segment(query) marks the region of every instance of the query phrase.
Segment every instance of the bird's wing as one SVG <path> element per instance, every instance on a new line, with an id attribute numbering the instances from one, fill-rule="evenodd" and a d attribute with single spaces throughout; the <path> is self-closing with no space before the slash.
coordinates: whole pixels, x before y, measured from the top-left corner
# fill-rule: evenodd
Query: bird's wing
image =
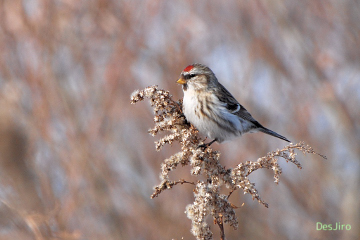
<path id="1" fill-rule="evenodd" d="M 264 127 L 252 117 L 250 113 L 240 104 L 237 101 L 231 94 L 228 90 L 219 83 L 220 87 L 216 90 L 217 92 L 216 96 L 217 96 L 219 100 L 228 111 L 233 114 L 239 117 L 252 123 L 253 124 L 252 128 L 256 128 L 260 131 L 273 136 L 289 142 L 291 141 L 289 140 L 283 136 L 271 130 Z"/>
<path id="2" fill-rule="evenodd" d="M 256 126 L 259 127 L 264 127 L 259 123 L 258 123 L 244 107 L 238 102 L 226 88 L 219 83 L 220 87 L 216 90 L 219 91 L 217 95 L 220 102 L 222 102 L 227 110 L 233 114 L 236 115 L 241 118 L 251 122 Z"/>

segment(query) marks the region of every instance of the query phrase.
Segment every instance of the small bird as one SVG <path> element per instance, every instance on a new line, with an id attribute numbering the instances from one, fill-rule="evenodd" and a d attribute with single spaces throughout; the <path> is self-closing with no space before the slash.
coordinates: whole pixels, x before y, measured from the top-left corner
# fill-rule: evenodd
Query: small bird
<path id="1" fill-rule="evenodd" d="M 209 67 L 198 63 L 185 67 L 176 83 L 181 84 L 184 93 L 183 104 L 183 111 L 187 120 L 199 130 L 199 132 L 213 140 L 206 144 L 201 145 L 198 147 L 207 147 L 216 141 L 220 143 L 224 141 L 232 139 L 248 132 L 262 132 L 289 142 L 289 140 L 275 132 L 264 127 L 252 117 L 250 113 L 239 103 L 223 85 L 219 83 L 215 75 Z"/>

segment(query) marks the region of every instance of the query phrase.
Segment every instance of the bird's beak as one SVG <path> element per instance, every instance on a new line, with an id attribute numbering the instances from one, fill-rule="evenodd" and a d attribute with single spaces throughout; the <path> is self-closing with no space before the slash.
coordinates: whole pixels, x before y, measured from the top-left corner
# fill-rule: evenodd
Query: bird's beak
<path id="1" fill-rule="evenodd" d="M 186 83 L 185 79 L 183 79 L 182 77 L 178 79 L 177 82 L 177 83 L 182 84 L 182 85 Z"/>

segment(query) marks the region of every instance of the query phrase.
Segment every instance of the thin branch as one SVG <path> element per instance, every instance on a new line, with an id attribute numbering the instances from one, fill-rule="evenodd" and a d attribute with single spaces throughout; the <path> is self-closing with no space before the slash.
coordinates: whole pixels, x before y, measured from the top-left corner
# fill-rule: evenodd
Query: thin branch
<path id="1" fill-rule="evenodd" d="M 216 223 L 219 227 L 220 231 L 220 238 L 221 240 L 225 240 L 225 233 L 223 223 L 223 218 L 222 213 L 221 215 L 220 213 L 218 218 L 215 218 L 214 223 L 215 225 Z"/>

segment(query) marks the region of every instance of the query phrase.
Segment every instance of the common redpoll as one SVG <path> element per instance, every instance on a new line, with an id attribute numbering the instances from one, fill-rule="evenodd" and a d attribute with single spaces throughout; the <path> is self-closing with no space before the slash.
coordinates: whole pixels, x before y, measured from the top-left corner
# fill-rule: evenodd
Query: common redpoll
<path id="1" fill-rule="evenodd" d="M 199 130 L 199 132 L 214 140 L 206 144 L 201 146 L 209 146 L 216 141 L 220 143 L 248 132 L 262 132 L 284 140 L 290 142 L 288 139 L 264 127 L 252 117 L 250 113 L 238 102 L 224 86 L 220 84 L 211 69 L 204 65 L 196 63 L 188 66 L 183 70 L 177 83 L 182 84 L 182 88 L 184 93 L 183 104 L 183 111 L 187 120 Z"/>

